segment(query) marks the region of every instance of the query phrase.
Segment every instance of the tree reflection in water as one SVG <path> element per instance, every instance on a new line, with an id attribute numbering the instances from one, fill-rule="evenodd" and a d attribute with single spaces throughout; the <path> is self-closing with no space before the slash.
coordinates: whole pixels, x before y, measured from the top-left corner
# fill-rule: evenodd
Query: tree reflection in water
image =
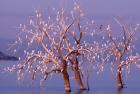
<path id="1" fill-rule="evenodd" d="M 76 94 L 84 94 L 84 92 L 88 91 L 86 90 L 79 90 L 81 89 L 77 90 L 77 91 L 73 93 Z M 71 92 L 67 92 L 66 90 L 65 94 L 73 94 Z M 87 92 L 87 94 L 88 94 L 88 93 Z"/>
<path id="2" fill-rule="evenodd" d="M 122 88 L 118 88 L 117 90 L 117 94 L 122 94 Z"/>

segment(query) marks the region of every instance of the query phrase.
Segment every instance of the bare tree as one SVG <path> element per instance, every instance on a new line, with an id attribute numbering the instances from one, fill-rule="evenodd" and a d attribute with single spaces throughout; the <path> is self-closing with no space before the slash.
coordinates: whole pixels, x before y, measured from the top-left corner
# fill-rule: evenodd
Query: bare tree
<path id="1" fill-rule="evenodd" d="M 86 89 L 84 85 L 82 77 L 82 73 L 80 67 L 79 57 L 84 54 L 85 51 L 88 51 L 81 42 L 82 36 L 83 38 L 84 28 L 82 32 L 81 28 L 80 21 L 82 11 L 80 9 L 78 5 L 77 4 L 75 10 L 74 10 L 76 14 L 73 13 L 71 17 L 70 16 L 66 16 L 64 10 L 62 9 L 63 10 L 57 12 L 56 16 L 51 18 L 51 16 L 48 17 L 46 23 L 44 20 L 40 11 L 36 11 L 35 13 L 36 15 L 30 17 L 30 24 L 28 25 L 20 25 L 19 29 L 21 32 L 17 35 L 18 39 L 12 46 L 12 48 L 13 48 L 18 45 L 24 44 L 24 46 L 27 46 L 24 51 L 25 55 L 25 59 L 21 60 L 22 63 L 21 63 L 17 65 L 13 65 L 13 67 L 5 69 L 7 71 L 15 71 L 17 72 L 18 80 L 20 80 L 24 78 L 25 74 L 32 74 L 32 80 L 34 80 L 36 76 L 36 74 L 41 73 L 42 79 L 41 78 L 40 83 L 41 85 L 44 80 L 46 80 L 48 76 L 54 73 L 61 73 L 64 80 L 65 88 L 65 90 L 69 91 L 71 90 L 68 72 L 71 68 L 74 73 L 75 79 L 79 85 L 80 89 Z M 14 51 L 16 52 L 16 47 Z"/>
<path id="2" fill-rule="evenodd" d="M 136 31 L 138 31 L 139 25 L 140 24 L 135 25 L 137 26 L 133 28 L 128 26 L 129 25 L 123 24 L 122 20 L 116 17 L 114 19 L 120 26 L 122 28 L 120 36 L 118 38 L 114 38 L 112 32 L 111 26 L 109 24 L 107 27 L 105 31 L 107 31 L 107 33 L 108 39 L 109 39 L 107 44 L 109 49 L 108 51 L 110 58 L 112 58 L 115 60 L 109 60 L 107 61 L 112 62 L 113 67 L 116 63 L 117 67 L 117 72 L 116 77 L 118 88 L 123 88 L 123 85 L 122 72 L 126 67 L 127 73 L 128 75 L 130 71 L 130 65 L 132 64 L 136 64 L 137 66 L 139 59 L 140 61 L 140 59 L 139 55 L 135 53 L 134 48 L 134 41 L 136 37 L 135 36 Z"/>

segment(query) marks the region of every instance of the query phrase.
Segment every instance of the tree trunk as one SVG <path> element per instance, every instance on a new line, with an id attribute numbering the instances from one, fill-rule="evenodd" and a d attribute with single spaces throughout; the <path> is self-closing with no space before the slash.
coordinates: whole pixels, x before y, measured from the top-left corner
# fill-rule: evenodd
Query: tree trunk
<path id="1" fill-rule="evenodd" d="M 76 59 L 73 63 L 73 69 L 75 77 L 75 79 L 77 82 L 81 90 L 84 90 L 85 88 L 82 81 L 80 73 L 80 70 L 78 64 L 78 60 Z"/>
<path id="2" fill-rule="evenodd" d="M 63 71 L 63 76 L 65 88 L 66 91 L 71 91 L 70 85 L 69 76 L 67 72 L 65 71 Z"/>
<path id="3" fill-rule="evenodd" d="M 62 63 L 62 68 L 63 68 L 62 72 L 64 81 L 65 89 L 67 91 L 71 91 L 70 83 L 69 78 L 69 76 L 67 70 L 67 64 L 65 60 L 63 58 Z"/>
<path id="4" fill-rule="evenodd" d="M 120 70 L 118 70 L 116 79 L 117 79 L 118 88 L 123 88 L 122 77 L 121 68 L 118 69 Z"/>

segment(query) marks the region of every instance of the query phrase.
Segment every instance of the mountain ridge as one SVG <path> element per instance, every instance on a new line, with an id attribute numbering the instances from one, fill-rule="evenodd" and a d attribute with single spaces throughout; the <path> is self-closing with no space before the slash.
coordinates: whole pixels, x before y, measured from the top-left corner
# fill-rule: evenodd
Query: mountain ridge
<path id="1" fill-rule="evenodd" d="M 0 60 L 8 60 L 15 61 L 19 60 L 18 57 L 12 56 L 5 54 L 4 53 L 0 51 Z"/>

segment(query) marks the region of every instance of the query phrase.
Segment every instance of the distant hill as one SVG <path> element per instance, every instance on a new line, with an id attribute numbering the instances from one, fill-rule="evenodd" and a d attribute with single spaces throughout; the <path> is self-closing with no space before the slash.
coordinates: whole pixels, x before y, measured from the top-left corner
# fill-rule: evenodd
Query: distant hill
<path id="1" fill-rule="evenodd" d="M 19 60 L 18 57 L 7 55 L 1 52 L 0 53 L 0 60 L 10 60 L 14 61 Z"/>

